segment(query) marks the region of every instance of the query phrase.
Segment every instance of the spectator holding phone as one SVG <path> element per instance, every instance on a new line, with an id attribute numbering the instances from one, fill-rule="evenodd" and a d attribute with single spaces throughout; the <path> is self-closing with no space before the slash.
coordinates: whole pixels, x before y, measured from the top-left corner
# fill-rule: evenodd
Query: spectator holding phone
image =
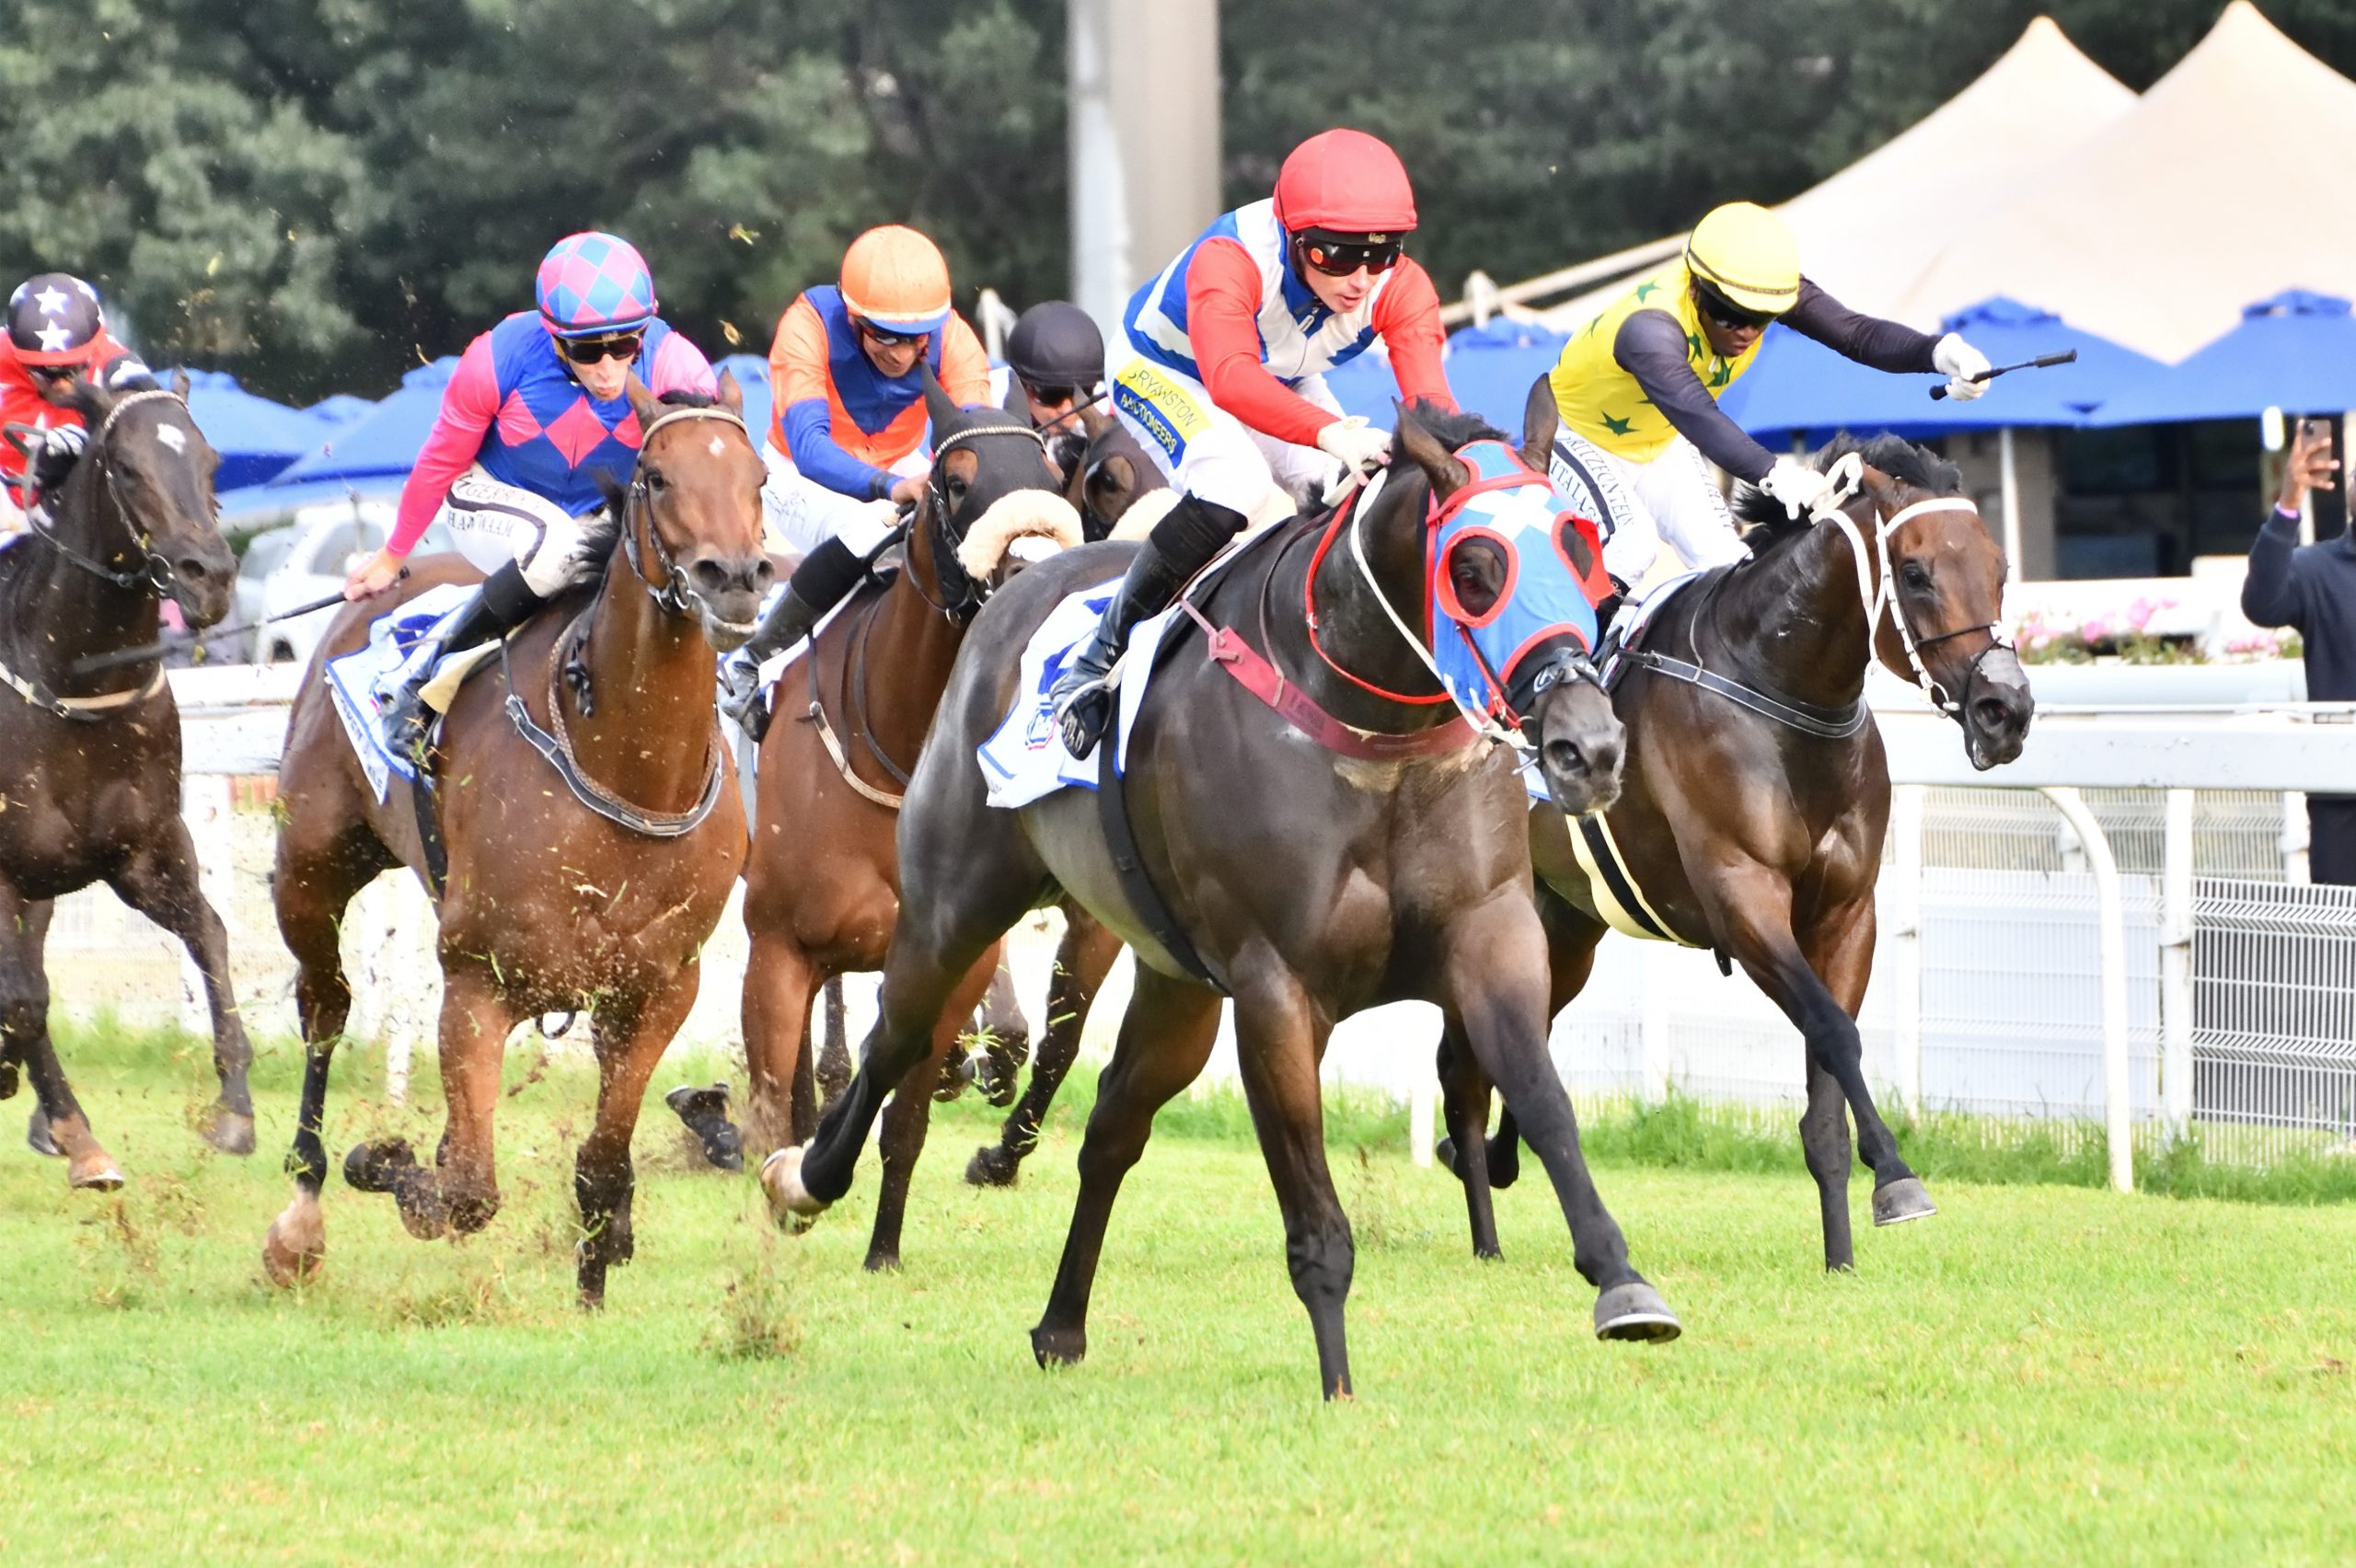
<path id="1" fill-rule="evenodd" d="M 2294 628 L 2302 637 L 2308 700 L 2336 702 L 2356 700 L 2356 536 L 2347 531 L 2326 542 L 2299 546 L 2303 502 L 2308 493 L 2337 483 L 2329 422 L 2304 419 L 2292 447 L 2276 503 L 2252 547 L 2240 604 L 2245 617 L 2261 627 Z M 2308 796 L 2311 876 L 2316 883 L 2356 884 L 2356 796 Z"/>

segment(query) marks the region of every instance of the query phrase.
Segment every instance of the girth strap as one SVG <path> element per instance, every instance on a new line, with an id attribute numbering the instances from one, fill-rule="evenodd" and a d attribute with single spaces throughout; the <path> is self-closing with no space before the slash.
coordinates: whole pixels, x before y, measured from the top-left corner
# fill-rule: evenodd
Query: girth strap
<path id="1" fill-rule="evenodd" d="M 1117 766 L 1117 738 L 1109 733 L 1099 741 L 1100 773 L 1097 792 L 1101 827 L 1119 882 L 1133 910 L 1166 952 L 1197 980 L 1226 995 L 1233 993 L 1212 973 L 1184 932 L 1146 868 L 1133 833 L 1126 803 L 1124 781 Z"/>
<path id="2" fill-rule="evenodd" d="M 1871 714 L 1862 697 L 1842 709 L 1832 709 L 1788 698 L 1778 698 L 1685 661 L 1640 648 L 1623 649 L 1619 656 L 1627 663 L 1704 689 L 1771 720 L 1817 738 L 1836 740 L 1853 737 L 1864 728 Z"/>

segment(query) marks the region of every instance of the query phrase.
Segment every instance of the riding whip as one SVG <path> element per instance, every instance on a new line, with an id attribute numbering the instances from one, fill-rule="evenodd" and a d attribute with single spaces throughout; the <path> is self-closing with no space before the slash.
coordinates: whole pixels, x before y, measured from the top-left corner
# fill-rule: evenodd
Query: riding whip
<path id="1" fill-rule="evenodd" d="M 2038 357 L 2013 364 L 1993 367 L 1966 378 L 1974 383 L 1985 383 L 1998 376 L 2018 370 L 2048 368 L 2076 362 L 2079 352 L 2073 349 Z M 1930 388 L 1930 396 L 1934 401 L 1948 398 L 1947 385 L 1942 384 Z"/>
<path id="2" fill-rule="evenodd" d="M 295 618 L 346 602 L 341 590 L 314 601 L 248 622 L 179 633 L 148 644 L 88 656 L 76 660 L 68 669 L 69 677 L 87 674 L 162 657 L 184 648 L 195 648 L 201 662 L 206 640 L 236 635 L 281 621 Z M 403 566 L 396 582 L 410 576 L 410 568 Z"/>

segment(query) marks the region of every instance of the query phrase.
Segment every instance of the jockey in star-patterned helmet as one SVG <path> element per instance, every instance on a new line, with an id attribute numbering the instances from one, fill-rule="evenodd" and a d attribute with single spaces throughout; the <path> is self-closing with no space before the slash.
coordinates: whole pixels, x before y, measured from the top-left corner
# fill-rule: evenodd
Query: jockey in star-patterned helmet
<path id="1" fill-rule="evenodd" d="M 26 280 L 8 297 L 5 352 L 0 353 L 0 424 L 24 427 L 40 433 L 20 447 L 15 439 L 0 440 L 0 478 L 29 492 L 29 507 L 37 510 L 39 495 L 54 492 L 71 469 L 85 440 L 82 414 L 67 401 L 76 377 L 111 388 L 151 375 L 138 357 L 109 334 L 103 306 L 96 291 L 83 280 L 64 272 L 46 272 Z M 0 491 L 0 524 L 14 527 L 14 504 Z"/>
<path id="2" fill-rule="evenodd" d="M 559 240 L 537 267 L 535 310 L 514 313 L 470 342 L 452 374 L 437 420 L 403 489 L 393 532 L 383 550 L 352 571 L 345 587 L 348 599 L 388 589 L 422 533 L 438 519 L 445 524 L 459 552 L 488 576 L 476 596 L 442 632 L 445 653 L 478 644 L 514 627 L 597 564 L 580 559 L 587 519 L 606 504 L 601 477 L 625 484 L 635 467 L 641 430 L 625 391 L 633 370 L 656 396 L 678 389 L 713 396 L 717 379 L 703 352 L 659 317 L 652 274 L 635 247 L 610 233 L 584 232 Z M 433 661 L 427 659 L 407 684 L 386 696 L 385 732 L 397 745 L 413 745 L 423 737 L 419 696 Z"/>

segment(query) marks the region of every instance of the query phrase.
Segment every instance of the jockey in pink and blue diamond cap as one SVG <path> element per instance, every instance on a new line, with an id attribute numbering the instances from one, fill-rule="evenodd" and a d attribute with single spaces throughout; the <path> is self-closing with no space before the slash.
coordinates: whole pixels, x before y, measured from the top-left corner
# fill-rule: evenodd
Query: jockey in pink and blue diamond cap
<path id="1" fill-rule="evenodd" d="M 635 466 L 641 432 L 625 391 L 634 368 L 651 391 L 716 394 L 716 379 L 705 354 L 657 317 L 653 281 L 639 251 L 617 236 L 591 231 L 568 236 L 549 250 L 537 272 L 537 310 L 514 314 L 469 343 L 445 389 L 440 413 L 402 492 L 393 534 L 382 551 L 351 572 L 345 597 L 362 598 L 387 589 L 430 524 L 445 522 L 458 551 L 488 576 L 476 598 L 440 634 L 445 653 L 474 645 L 514 627 L 596 564 L 579 558 L 586 520 L 606 504 L 601 477 L 626 485 Z M 426 662 L 386 706 L 386 732 L 398 744 L 414 740 Z"/>

